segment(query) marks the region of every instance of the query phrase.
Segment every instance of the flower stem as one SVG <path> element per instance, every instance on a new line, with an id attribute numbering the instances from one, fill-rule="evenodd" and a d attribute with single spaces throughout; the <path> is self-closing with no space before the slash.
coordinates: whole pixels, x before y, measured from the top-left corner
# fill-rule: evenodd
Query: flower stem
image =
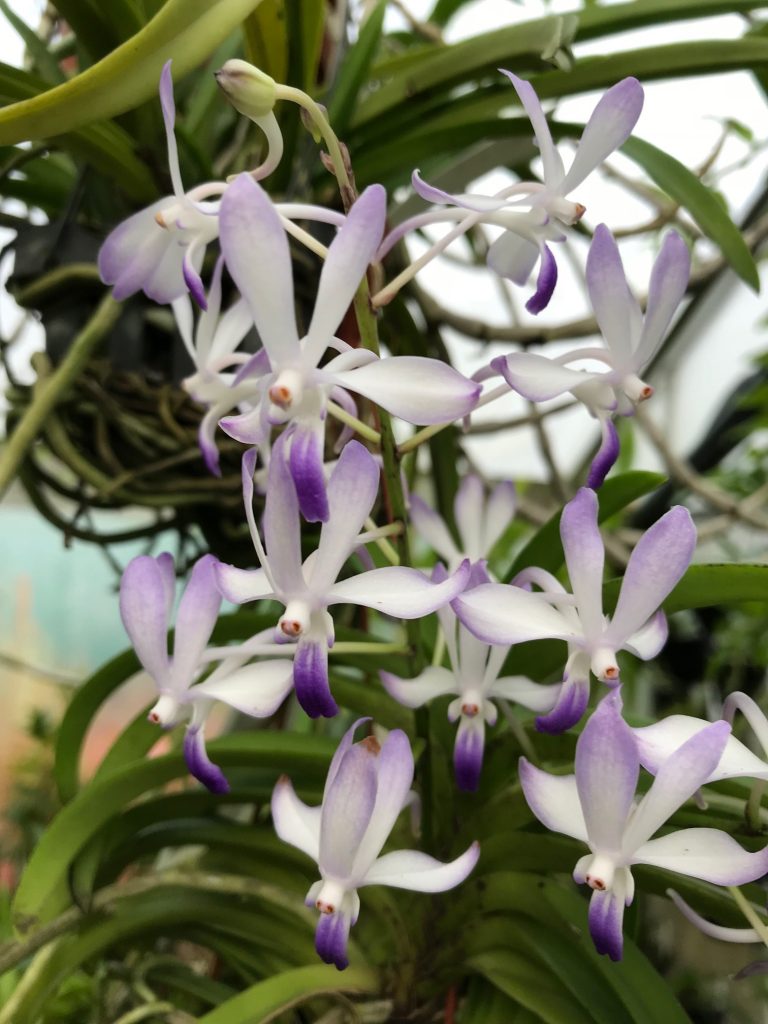
<path id="1" fill-rule="evenodd" d="M 326 405 L 327 411 L 336 419 L 355 430 L 358 434 L 374 444 L 379 444 L 381 439 L 379 432 L 364 423 L 356 417 L 347 412 L 340 406 L 329 400 Z"/>
<path id="2" fill-rule="evenodd" d="M 762 921 L 752 906 L 737 887 L 729 886 L 728 889 L 740 909 L 746 918 L 758 934 L 766 946 L 768 946 L 768 924 Z"/>
<path id="3" fill-rule="evenodd" d="M 758 834 L 762 832 L 762 828 L 760 810 L 762 798 L 768 786 L 768 780 L 762 779 L 758 779 L 753 784 L 745 808 L 745 815 L 748 826 L 754 832 Z"/>

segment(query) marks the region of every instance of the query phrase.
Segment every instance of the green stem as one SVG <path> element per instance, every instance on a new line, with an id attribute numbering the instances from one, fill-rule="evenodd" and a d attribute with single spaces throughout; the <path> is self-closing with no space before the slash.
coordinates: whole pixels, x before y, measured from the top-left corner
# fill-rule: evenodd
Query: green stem
<path id="1" fill-rule="evenodd" d="M 160 1001 L 138 1007 L 119 1017 L 114 1024 L 139 1024 L 139 1022 L 154 1016 L 165 1015 L 178 1012 L 172 1003 L 164 1001 Z M 184 1014 L 184 1018 L 192 1021 L 195 1019 Z"/>
<path id="2" fill-rule="evenodd" d="M 105 295 L 91 318 L 74 341 L 57 369 L 48 377 L 38 381 L 34 393 L 34 397 L 0 454 L 0 498 L 4 494 L 29 449 L 56 405 L 61 401 L 85 366 L 93 351 L 117 320 L 121 309 L 120 304 L 114 301 L 110 293 Z"/>
<path id="3" fill-rule="evenodd" d="M 19 305 L 27 307 L 34 306 L 38 303 L 39 299 L 78 282 L 102 283 L 96 263 L 78 262 L 67 264 L 51 271 L 38 278 L 31 284 L 15 293 L 15 298 Z"/>
<path id="4" fill-rule="evenodd" d="M 406 655 L 410 653 L 409 647 L 395 642 L 388 642 L 338 641 L 329 651 L 329 655 L 342 654 L 361 654 L 366 655 L 401 654 Z"/>
<path id="5" fill-rule="evenodd" d="M 762 921 L 752 906 L 742 893 L 739 888 L 730 886 L 729 885 L 728 889 L 742 913 L 758 934 L 763 942 L 768 948 L 768 925 Z"/>
<path id="6" fill-rule="evenodd" d="M 327 148 L 335 174 L 340 187 L 341 196 L 346 211 L 350 208 L 355 198 L 354 189 L 347 169 L 347 165 L 339 141 L 322 109 L 308 94 L 297 88 L 279 84 L 276 90 L 277 98 L 294 102 L 306 110 L 313 124 L 316 128 Z"/>
<path id="7" fill-rule="evenodd" d="M 745 807 L 745 815 L 748 826 L 753 832 L 758 833 L 762 831 L 760 810 L 761 806 L 762 798 L 768 785 L 768 780 L 760 779 L 753 783 L 748 800 Z"/>
<path id="8" fill-rule="evenodd" d="M 372 443 L 379 444 L 380 440 L 380 435 L 374 428 L 370 427 L 357 418 L 347 412 L 341 407 L 332 401 L 328 401 L 326 407 L 328 412 L 336 419 L 355 430 L 360 436 L 364 437 Z"/>

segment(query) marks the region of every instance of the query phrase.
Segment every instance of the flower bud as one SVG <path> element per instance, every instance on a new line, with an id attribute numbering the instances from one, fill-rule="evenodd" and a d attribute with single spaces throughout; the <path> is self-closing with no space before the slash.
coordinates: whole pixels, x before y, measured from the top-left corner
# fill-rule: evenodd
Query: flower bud
<path id="1" fill-rule="evenodd" d="M 218 84 L 236 110 L 253 120 L 259 120 L 272 112 L 277 98 L 277 87 L 275 81 L 268 75 L 246 61 L 239 59 L 230 59 L 214 75 Z"/>

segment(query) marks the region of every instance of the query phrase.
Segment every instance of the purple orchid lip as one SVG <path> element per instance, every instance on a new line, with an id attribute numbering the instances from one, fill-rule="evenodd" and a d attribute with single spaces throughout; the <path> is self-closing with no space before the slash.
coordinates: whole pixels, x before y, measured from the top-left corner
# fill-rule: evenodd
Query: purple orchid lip
<path id="1" fill-rule="evenodd" d="M 608 473 L 617 461 L 620 451 L 620 444 L 617 430 L 611 418 L 606 418 L 603 424 L 601 445 L 590 467 L 587 480 L 587 486 L 594 490 L 600 489 Z"/>
<path id="2" fill-rule="evenodd" d="M 584 714 L 589 700 L 589 680 L 571 681 L 564 679 L 557 703 L 551 711 L 544 715 L 537 716 L 535 720 L 536 730 L 550 734 L 559 734 L 566 731 L 578 722 Z"/>
<path id="3" fill-rule="evenodd" d="M 297 699 L 305 712 L 310 718 L 327 717 L 334 717 L 339 709 L 330 692 L 328 677 L 327 658 L 327 649 L 322 641 L 305 641 L 299 643 L 294 660 L 294 682 Z"/>
<path id="4" fill-rule="evenodd" d="M 458 731 L 454 749 L 454 766 L 456 782 L 459 789 L 468 792 L 473 792 L 478 789 L 482 770 L 484 746 L 483 726 L 481 722 L 479 729 L 472 724 Z"/>
<path id="5" fill-rule="evenodd" d="M 611 960 L 615 962 L 621 961 L 623 952 L 623 939 L 622 930 L 623 908 L 615 893 L 610 892 L 602 892 L 594 891 L 590 900 L 588 920 L 590 933 L 596 949 L 599 954 L 608 955 Z"/>
<path id="6" fill-rule="evenodd" d="M 298 427 L 292 432 L 289 456 L 290 473 L 294 483 L 301 512 L 307 522 L 327 522 L 329 515 L 329 507 L 323 465 L 322 435 L 313 429 Z"/>
<path id="7" fill-rule="evenodd" d="M 215 794 L 224 794 L 230 792 L 230 785 L 220 768 L 209 760 L 205 746 L 202 728 L 188 727 L 184 741 L 184 757 L 191 775 L 199 781 L 211 792 Z"/>
<path id="8" fill-rule="evenodd" d="M 332 964 L 340 971 L 345 969 L 349 964 L 347 953 L 347 946 L 349 930 L 349 920 L 342 912 L 328 914 L 321 914 L 316 926 L 315 939 L 315 947 L 318 954 L 325 963 Z"/>

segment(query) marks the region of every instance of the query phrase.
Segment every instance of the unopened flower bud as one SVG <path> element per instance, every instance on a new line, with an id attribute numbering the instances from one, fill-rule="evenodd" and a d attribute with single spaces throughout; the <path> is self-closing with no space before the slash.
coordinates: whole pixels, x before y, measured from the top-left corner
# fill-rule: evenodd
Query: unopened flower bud
<path id="1" fill-rule="evenodd" d="M 277 98 L 277 87 L 275 81 L 268 75 L 246 61 L 239 59 L 230 59 L 214 75 L 218 84 L 236 110 L 253 120 L 261 119 L 272 112 Z"/>

